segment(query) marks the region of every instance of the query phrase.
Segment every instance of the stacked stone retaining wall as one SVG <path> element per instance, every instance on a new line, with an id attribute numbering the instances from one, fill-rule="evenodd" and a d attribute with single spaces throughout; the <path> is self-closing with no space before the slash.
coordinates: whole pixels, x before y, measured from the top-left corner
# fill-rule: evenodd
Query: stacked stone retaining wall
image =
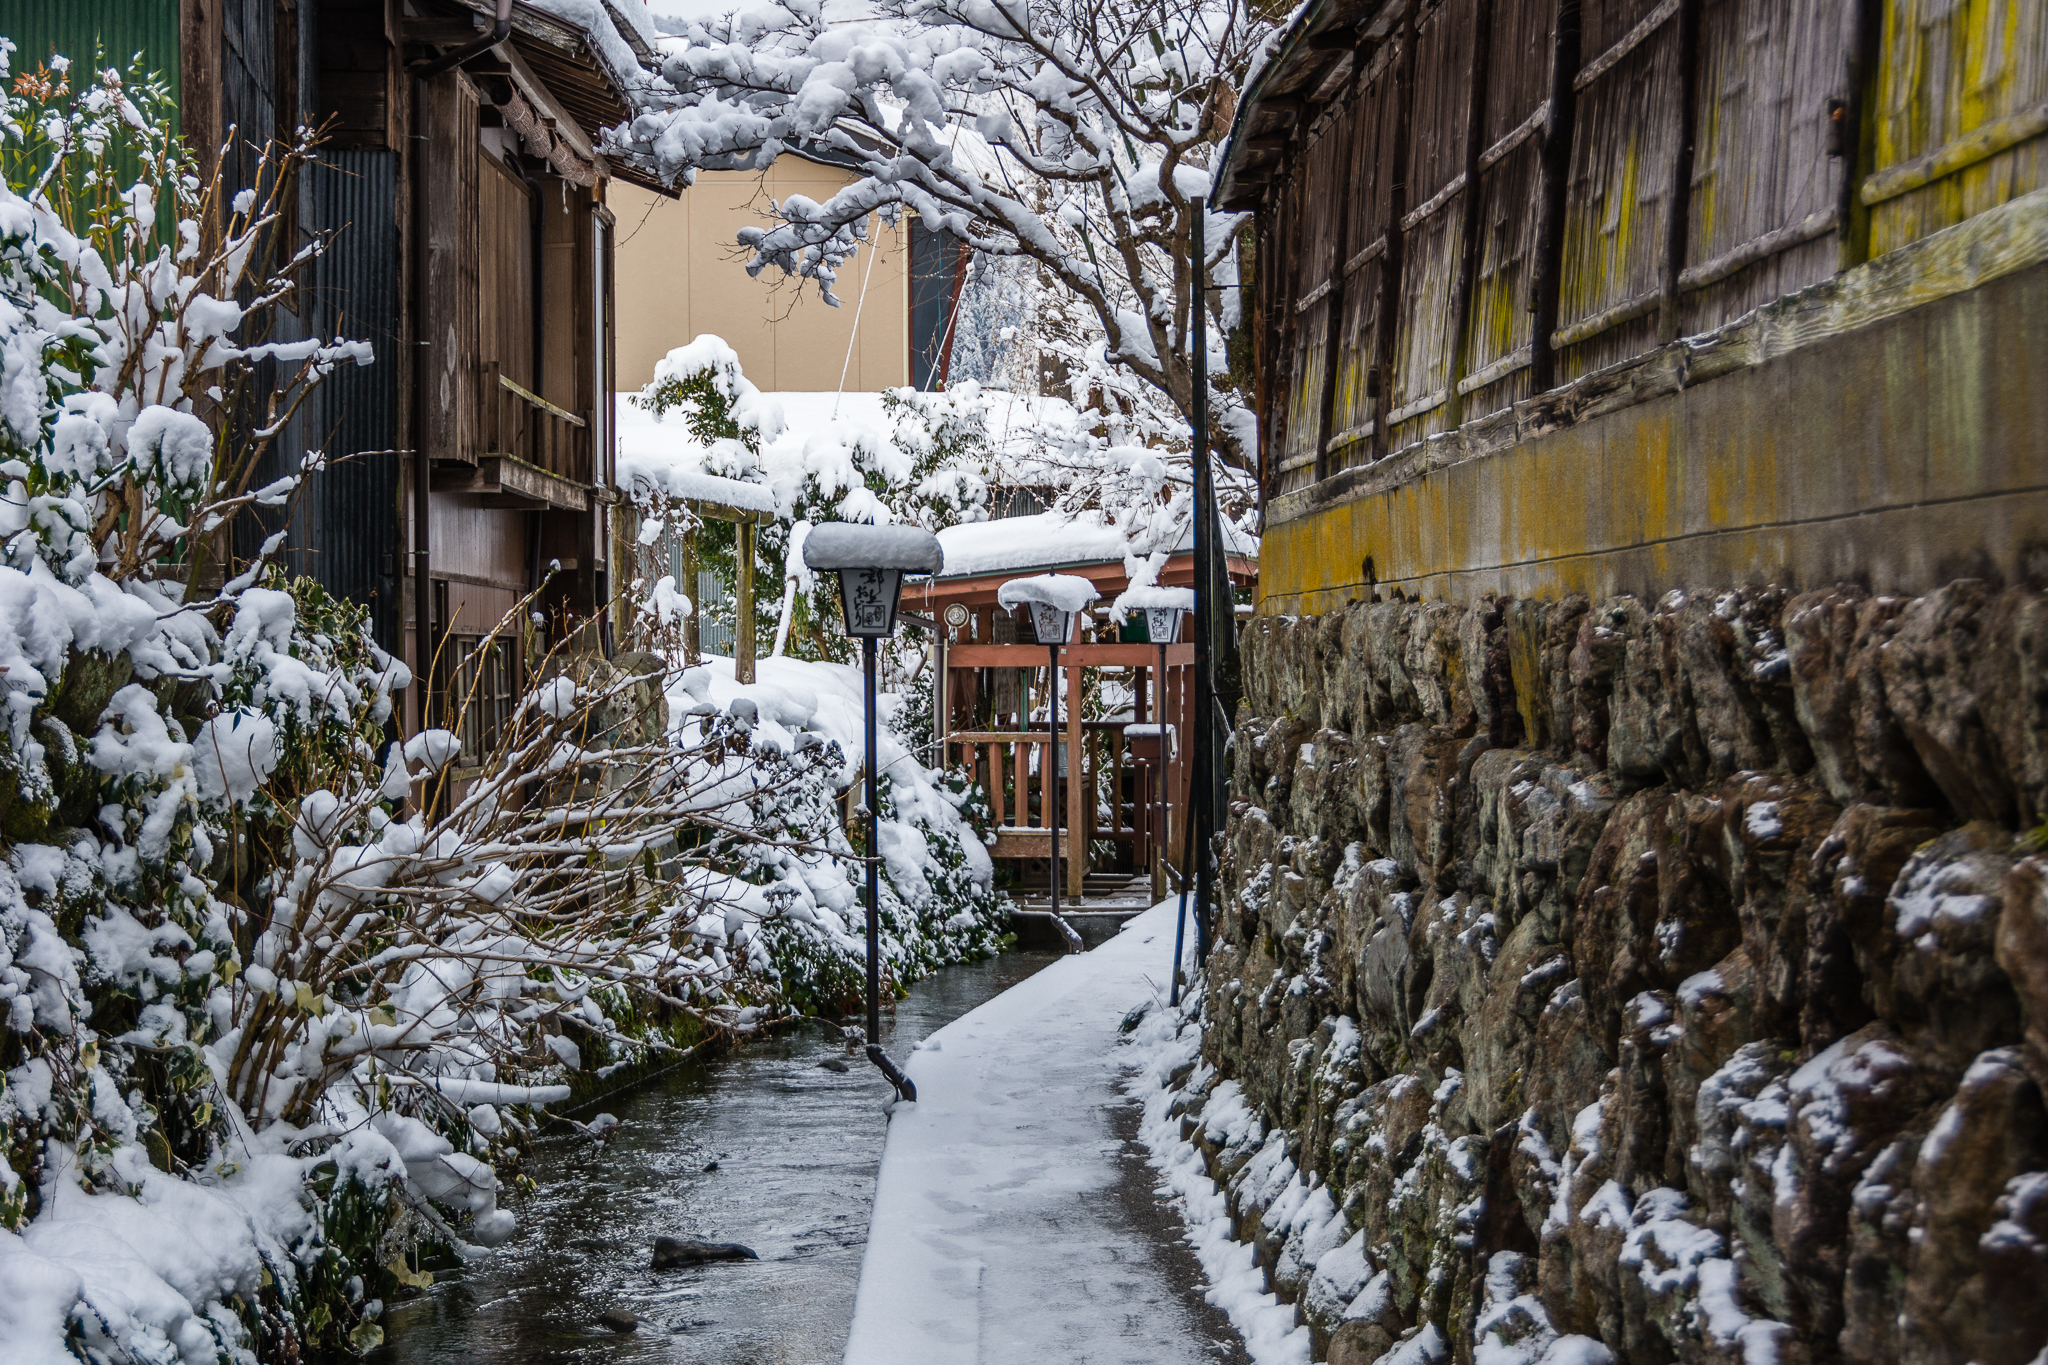
<path id="1" fill-rule="evenodd" d="M 1961 580 L 1920 598 L 1767 589 L 1643 599 L 1490 600 L 1468 607 L 1386 601 L 1247 625 L 1222 912 L 1205 976 L 1206 1054 L 1175 1102 L 1281 1294 L 1298 1302 L 1324 1361 L 1507 1365 L 1748 1361 L 2029 1365 L 2048 1347 L 2048 864 L 2034 849 L 2048 806 L 2048 593 Z"/>

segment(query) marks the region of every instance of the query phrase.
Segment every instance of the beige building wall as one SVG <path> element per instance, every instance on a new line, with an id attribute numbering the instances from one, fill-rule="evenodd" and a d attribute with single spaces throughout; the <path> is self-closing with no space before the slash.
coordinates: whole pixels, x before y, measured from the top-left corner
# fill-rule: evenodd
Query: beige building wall
<path id="1" fill-rule="evenodd" d="M 617 362 L 620 391 L 631 392 L 650 382 L 657 360 L 702 333 L 717 334 L 735 349 L 748 378 L 764 391 L 818 391 L 839 389 L 843 366 L 847 391 L 872 391 L 910 383 L 908 219 L 892 229 L 870 219 L 871 238 L 834 285 L 842 305 L 833 309 L 820 298 L 815 283 L 786 278 L 772 268 L 753 278 L 735 241 L 742 226 L 768 224 L 768 203 L 797 193 L 821 202 L 851 181 L 846 172 L 785 154 L 766 172 L 705 172 L 674 201 L 616 179 L 609 187 L 609 204 L 617 218 Z"/>

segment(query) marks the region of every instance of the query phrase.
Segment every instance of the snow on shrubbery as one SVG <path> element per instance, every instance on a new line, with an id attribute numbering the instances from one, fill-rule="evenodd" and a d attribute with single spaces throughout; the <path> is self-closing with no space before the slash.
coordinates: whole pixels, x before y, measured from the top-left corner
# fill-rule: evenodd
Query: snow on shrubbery
<path id="1" fill-rule="evenodd" d="M 846 794 L 857 793 L 864 749 L 862 678 L 855 666 L 784 658 L 760 660 L 756 684 L 736 683 L 731 659 L 713 658 L 680 674 L 669 695 L 671 714 L 686 745 L 703 727 L 731 717 L 748 729 L 753 749 L 782 755 L 815 752 L 825 760 L 824 782 L 783 791 L 760 815 L 764 825 L 786 822 L 797 829 L 829 829 L 832 837 L 804 849 L 757 844 L 745 879 L 706 872 L 702 888 L 752 913 L 727 935 L 711 924 L 708 936 L 727 954 L 743 949 L 791 1002 L 808 1007 L 852 1005 L 862 988 L 865 957 L 863 872 L 835 810 Z M 902 735 L 879 725 L 881 892 L 879 921 L 883 978 L 901 987 L 936 967 L 997 951 L 1006 908 L 993 886 L 993 864 L 970 818 L 969 795 L 923 764 Z"/>
<path id="2" fill-rule="evenodd" d="M 668 729 L 659 663 L 551 651 L 521 608 L 500 625 L 539 680 L 478 755 L 446 728 L 386 739 L 407 669 L 375 646 L 363 610 L 265 562 L 218 562 L 235 514 L 288 503 L 321 460 L 260 489 L 249 474 L 305 396 L 338 364 L 372 362 L 368 346 L 343 339 L 259 343 L 324 238 L 278 257 L 270 239 L 309 147 L 272 148 L 256 194 L 188 176 L 161 91 L 136 74 L 83 73 L 75 95 L 62 68 L 26 73 L 0 121 L 0 697 L 0 1357 L 8 1361 L 282 1359 L 377 1343 L 382 1301 L 423 1284 L 422 1249 L 475 1255 L 515 1234 L 499 1185 L 545 1105 L 568 1099 L 576 1082 L 746 1030 L 803 998 L 844 997 L 844 933 L 813 949 L 850 852 L 829 795 L 844 783 L 845 755 L 827 740 L 773 744 L 738 702 Z M 991 942 L 988 893 L 947 795 L 917 775 L 893 783 L 891 930 L 898 978 Z M 140 164 L 142 178 L 124 191 L 112 168 Z"/>

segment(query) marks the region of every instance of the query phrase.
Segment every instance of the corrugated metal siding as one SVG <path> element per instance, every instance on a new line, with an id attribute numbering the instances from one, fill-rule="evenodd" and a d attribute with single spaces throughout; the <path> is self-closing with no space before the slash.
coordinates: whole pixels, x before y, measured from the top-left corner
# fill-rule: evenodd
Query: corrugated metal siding
<path id="1" fill-rule="evenodd" d="M 263 189 L 257 182 L 264 151 L 278 122 L 277 41 L 274 0 L 221 0 L 220 107 L 221 129 L 235 128 L 234 142 L 223 162 L 222 174 L 229 190 Z M 252 486 L 263 486 L 298 468 L 307 416 L 303 410 L 270 444 L 252 473 Z M 269 535 L 286 528 L 285 509 L 253 507 L 237 518 L 231 533 L 236 560 L 252 558 Z M 261 405 L 278 382 L 279 366 L 271 359 L 256 365 L 251 406 L 235 415 L 228 440 L 249 440 L 249 433 L 266 420 Z M 305 338 L 304 317 L 281 308 L 271 317 L 271 341 L 288 342 Z M 304 537 L 297 526 L 277 562 L 294 575 L 305 570 Z"/>
<path id="2" fill-rule="evenodd" d="M 254 187 L 263 149 L 274 135 L 278 121 L 275 105 L 278 89 L 276 66 L 277 51 L 274 0 L 221 0 L 221 17 L 223 36 L 220 101 L 223 135 L 230 126 L 236 131 L 228 165 L 228 180 L 238 187 Z"/>
<path id="3" fill-rule="evenodd" d="M 10 74 L 18 75 L 46 64 L 52 55 L 66 55 L 82 68 L 93 61 L 96 47 L 105 62 L 125 72 L 135 58 L 167 87 L 174 105 L 181 101 L 180 0 L 0 0 L 0 34 L 14 42 L 16 49 L 9 59 Z M 158 216 L 159 232 L 168 237 L 174 224 L 171 204 L 161 205 Z M 138 168 L 132 163 L 120 168 L 132 176 Z"/>
<path id="4" fill-rule="evenodd" d="M 379 642 L 389 649 L 398 645 L 399 458 L 397 446 L 397 383 L 404 361 L 399 349 L 400 245 L 396 215 L 397 155 L 387 150 L 327 151 L 309 175 L 310 227 L 338 234 L 315 268 L 309 319 L 323 336 L 369 340 L 378 360 L 368 367 L 343 366 L 315 394 L 306 443 L 322 449 L 331 461 L 308 490 L 302 524 L 307 548 L 306 569 L 336 595 L 369 606 Z"/>

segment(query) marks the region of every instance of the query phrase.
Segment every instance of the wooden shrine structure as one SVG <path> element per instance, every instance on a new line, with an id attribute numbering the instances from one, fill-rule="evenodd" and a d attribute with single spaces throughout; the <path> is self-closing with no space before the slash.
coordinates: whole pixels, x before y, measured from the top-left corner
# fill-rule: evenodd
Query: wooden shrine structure
<path id="1" fill-rule="evenodd" d="M 1110 605 L 1130 584 L 1121 558 L 1092 563 L 1022 564 L 996 572 L 948 575 L 904 586 L 903 607 L 928 616 L 937 625 L 934 713 L 941 765 L 967 769 L 986 790 L 997 830 L 992 857 L 1024 863 L 1050 862 L 1050 748 L 1056 737 L 1030 726 L 1034 699 L 1043 697 L 1049 645 L 1036 639 L 1027 611 L 1008 612 L 996 604 L 999 587 L 1012 579 L 1049 572 L 1088 578 L 1102 594 L 1096 606 L 1075 618 L 1074 639 L 1062 646 L 1058 661 L 1067 678 L 1061 715 L 1064 756 L 1060 823 L 1066 897 L 1081 900 L 1090 844 L 1104 840 L 1127 846 L 1130 870 L 1151 873 L 1155 895 L 1167 891 L 1166 865 L 1178 864 L 1188 795 L 1194 652 L 1192 643 L 1168 645 L 1163 676 L 1157 647 L 1143 633 L 1141 612 L 1121 631 L 1109 618 Z M 1087 720 L 1081 703 L 1085 669 L 1125 670 L 1135 701 L 1131 720 Z M 1184 551 L 1171 557 L 1157 579 L 1164 586 L 1192 586 L 1193 555 Z M 1257 579 L 1257 560 L 1233 555 L 1227 560 L 1233 586 L 1250 587 Z M 1166 827 L 1157 829 L 1157 798 L 1162 781 L 1169 801 Z"/>

